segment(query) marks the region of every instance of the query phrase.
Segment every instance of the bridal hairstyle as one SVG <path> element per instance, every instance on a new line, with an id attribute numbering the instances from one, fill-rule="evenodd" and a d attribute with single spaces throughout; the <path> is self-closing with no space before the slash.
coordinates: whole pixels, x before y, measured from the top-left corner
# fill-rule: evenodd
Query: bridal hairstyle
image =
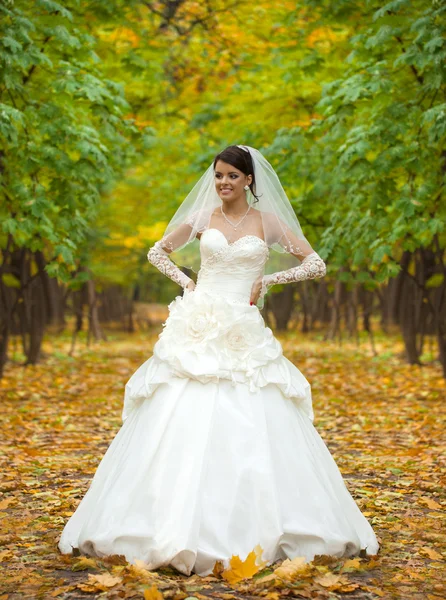
<path id="1" fill-rule="evenodd" d="M 219 159 L 233 166 L 247 175 L 252 175 L 252 181 L 246 193 L 247 202 L 260 213 L 263 232 L 263 240 L 268 251 L 268 258 L 265 265 L 265 274 L 286 269 L 299 264 L 305 255 L 313 251 L 305 237 L 289 200 L 273 167 L 258 150 L 249 146 L 231 145 L 216 155 L 209 166 L 180 205 L 168 224 L 161 240 L 161 246 L 171 253 L 171 258 L 179 265 L 198 272 L 201 263 L 200 244 L 197 235 L 209 229 L 212 213 L 223 205 L 215 187 L 215 166 Z"/>
<path id="2" fill-rule="evenodd" d="M 247 176 L 252 175 L 252 181 L 249 185 L 250 190 L 254 198 L 253 203 L 259 201 L 259 199 L 255 192 L 256 188 L 255 181 L 255 175 L 253 161 L 250 153 L 239 146 L 230 146 L 215 156 L 213 163 L 214 169 L 215 172 L 216 165 L 219 160 L 231 165 L 236 168 Z"/>

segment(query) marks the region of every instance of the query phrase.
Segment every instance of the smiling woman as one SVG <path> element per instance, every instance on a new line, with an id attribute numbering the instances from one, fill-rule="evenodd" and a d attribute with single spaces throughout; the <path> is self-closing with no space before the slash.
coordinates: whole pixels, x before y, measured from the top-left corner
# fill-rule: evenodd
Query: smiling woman
<path id="1" fill-rule="evenodd" d="M 313 424 L 311 386 L 299 369 L 283 355 L 282 348 L 253 303 L 274 283 L 316 278 L 325 275 L 325 264 L 305 239 L 273 168 L 255 148 L 233 146 L 219 154 L 169 224 L 165 236 L 148 251 L 148 260 L 185 289 L 169 306 L 169 315 L 150 358 L 139 367 L 126 384 L 122 426 L 100 463 L 89 490 L 63 530 L 58 548 L 65 553 L 77 548 L 83 553 L 99 556 L 122 554 L 130 563 L 140 559 L 151 569 L 170 564 L 183 574 L 209 575 L 218 560 L 227 568 L 233 554 L 244 560 L 252 550 L 261 549 L 265 563 L 300 556 L 311 561 L 315 555 L 352 556 L 360 553 L 375 554 L 379 548 L 376 536 L 347 489 L 335 462 Z M 201 263 L 196 284 L 173 263 L 168 252 L 186 247 L 198 238 Z M 273 251 L 303 263 L 271 275 L 265 275 L 265 267 Z"/>

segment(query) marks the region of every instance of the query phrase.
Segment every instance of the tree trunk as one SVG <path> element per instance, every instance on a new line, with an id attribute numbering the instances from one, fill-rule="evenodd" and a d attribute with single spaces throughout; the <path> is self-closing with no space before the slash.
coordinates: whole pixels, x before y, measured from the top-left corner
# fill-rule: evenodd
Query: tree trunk
<path id="1" fill-rule="evenodd" d="M 77 335 L 82 329 L 83 323 L 83 287 L 82 289 L 71 292 L 72 302 L 72 309 L 75 316 L 75 322 L 72 336 L 71 347 L 69 353 L 70 356 L 72 356 L 74 352 Z"/>
<path id="2" fill-rule="evenodd" d="M 90 278 L 86 283 L 87 296 L 87 300 L 89 309 L 89 323 L 88 336 L 87 338 L 89 343 L 90 338 L 90 334 L 92 334 L 95 340 L 106 339 L 105 335 L 101 329 L 99 322 L 98 315 L 97 300 L 94 281 Z"/>
<path id="3" fill-rule="evenodd" d="M 9 317 L 11 308 L 12 301 L 9 290 L 5 285 L 1 276 L 0 277 L 0 379 L 3 375 L 5 365 L 8 359 L 8 347 L 10 327 L 11 318 Z"/>
<path id="4" fill-rule="evenodd" d="M 407 359 L 410 364 L 421 364 L 419 356 L 417 344 L 415 316 L 416 312 L 414 286 L 413 282 L 409 280 L 408 276 L 406 274 L 406 280 L 402 289 L 404 292 L 401 296 L 401 303 L 399 313 L 401 329 L 405 346 L 405 350 Z"/>
<path id="5" fill-rule="evenodd" d="M 46 301 L 43 283 L 40 277 L 34 281 L 29 290 L 29 314 L 30 314 L 28 335 L 29 339 L 27 358 L 26 364 L 35 364 L 40 360 L 42 342 L 44 334 L 47 316 L 46 307 Z"/>
<path id="6" fill-rule="evenodd" d="M 334 295 L 332 301 L 332 310 L 330 327 L 328 333 L 328 339 L 334 339 L 338 336 L 341 341 L 341 310 L 343 294 L 343 285 L 342 281 L 336 281 L 335 284 Z"/>
<path id="7" fill-rule="evenodd" d="M 286 284 L 283 290 L 270 296 L 271 309 L 275 318 L 276 328 L 279 331 L 286 331 L 292 312 L 293 307 L 294 291 L 292 284 Z"/>

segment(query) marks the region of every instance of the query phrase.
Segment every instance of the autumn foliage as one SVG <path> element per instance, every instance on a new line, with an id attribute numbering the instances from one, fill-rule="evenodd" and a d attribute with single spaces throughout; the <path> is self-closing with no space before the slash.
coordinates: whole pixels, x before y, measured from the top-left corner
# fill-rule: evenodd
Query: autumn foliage
<path id="1" fill-rule="evenodd" d="M 280 338 L 285 351 L 312 383 L 316 426 L 338 463 L 350 492 L 374 528 L 382 547 L 376 557 L 337 558 L 322 556 L 307 564 L 299 557 L 264 566 L 260 546 L 245 557 L 233 556 L 228 570 L 218 563 L 209 577 L 187 577 L 170 568 L 147 571 L 142 563 L 128 564 L 123 557 L 101 558 L 61 555 L 56 546 L 63 526 L 85 493 L 100 460 L 120 426 L 124 382 L 149 355 L 147 333 L 130 340 L 122 334 L 113 334 L 107 345 L 97 344 L 89 349 L 82 346 L 74 357 L 68 356 L 69 340 L 50 338 L 43 345 L 48 358 L 42 364 L 21 369 L 11 364 L 0 384 L 3 420 L 1 522 L 2 599 L 97 597 L 107 591 L 107 598 L 175 599 L 262 597 L 278 600 L 283 597 L 314 598 L 409 598 L 419 600 L 441 600 L 444 596 L 442 573 L 446 556 L 444 533 L 440 525 L 445 504 L 443 484 L 444 416 L 445 384 L 438 366 L 406 366 L 401 359 L 402 343 L 397 339 L 378 341 L 383 358 L 371 356 L 370 347 L 312 340 L 307 337 L 288 335 Z"/>

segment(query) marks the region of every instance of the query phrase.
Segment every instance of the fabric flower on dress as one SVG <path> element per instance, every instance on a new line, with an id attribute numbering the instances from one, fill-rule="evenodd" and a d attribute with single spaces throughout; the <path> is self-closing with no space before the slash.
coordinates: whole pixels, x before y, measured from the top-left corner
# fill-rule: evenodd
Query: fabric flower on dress
<path id="1" fill-rule="evenodd" d="M 213 305 L 200 304 L 194 306 L 192 311 L 190 311 L 186 319 L 183 315 L 180 321 L 176 321 L 174 316 L 174 323 L 179 329 L 178 333 L 182 336 L 178 341 L 183 344 L 196 344 L 205 343 L 215 338 L 219 335 L 221 315 L 220 316 Z"/>
<path id="2" fill-rule="evenodd" d="M 238 325 L 239 326 L 232 327 L 227 333 L 225 337 L 226 347 L 230 350 L 237 352 L 245 351 L 250 346 L 249 341 L 246 335 L 246 327 Z"/>
<path id="3" fill-rule="evenodd" d="M 160 335 L 160 339 L 169 338 L 170 345 L 174 341 L 173 351 L 176 346 L 187 347 L 198 352 L 205 352 L 209 343 L 221 335 L 221 331 L 227 327 L 228 315 L 222 302 L 208 302 L 204 296 L 193 292 L 188 292 L 182 297 L 178 296 L 169 306 L 169 318 L 165 323 L 163 331 Z"/>
<path id="4" fill-rule="evenodd" d="M 255 321 L 246 318 L 243 322 L 234 324 L 226 333 L 221 341 L 223 352 L 227 357 L 231 364 L 231 369 L 242 370 L 248 370 L 247 360 L 248 356 L 252 354 L 269 342 L 268 330 L 261 324 Z"/>

